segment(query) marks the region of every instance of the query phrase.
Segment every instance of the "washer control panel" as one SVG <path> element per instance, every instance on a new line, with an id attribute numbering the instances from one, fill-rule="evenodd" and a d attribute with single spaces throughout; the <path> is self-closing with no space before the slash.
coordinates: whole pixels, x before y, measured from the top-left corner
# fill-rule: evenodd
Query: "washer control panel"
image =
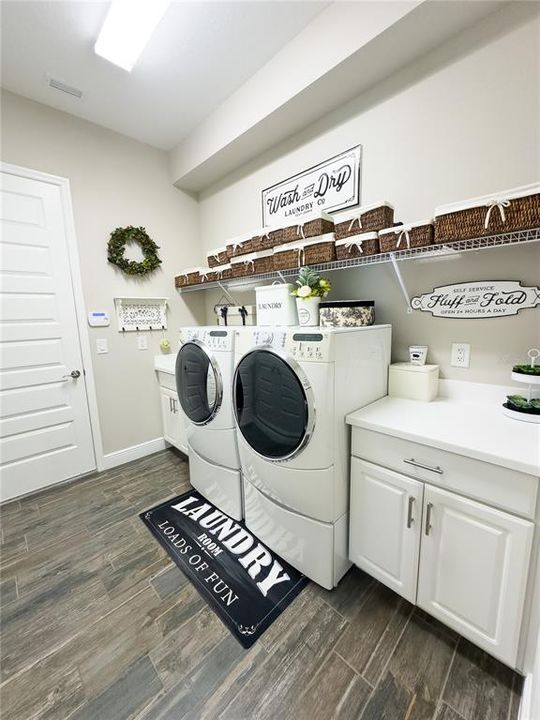
<path id="1" fill-rule="evenodd" d="M 234 346 L 234 331 L 230 329 L 220 328 L 214 328 L 189 327 L 187 328 L 182 328 L 180 332 L 180 344 L 196 340 L 204 343 L 207 348 L 214 351 L 232 351 Z"/>
<path id="2" fill-rule="evenodd" d="M 227 329 L 218 329 L 207 329 L 205 335 L 203 342 L 207 345 L 207 347 L 215 351 L 232 351 L 234 344 L 234 331 Z"/>

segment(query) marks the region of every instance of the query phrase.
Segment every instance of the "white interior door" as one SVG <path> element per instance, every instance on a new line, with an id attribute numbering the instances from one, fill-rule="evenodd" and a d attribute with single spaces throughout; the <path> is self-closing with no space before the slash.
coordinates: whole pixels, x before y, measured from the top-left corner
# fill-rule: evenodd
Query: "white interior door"
<path id="1" fill-rule="evenodd" d="M 365 462 L 353 457 L 351 463 L 351 494 L 349 560 L 411 602 L 416 603 L 417 580 L 422 514 L 423 484 L 393 471 Z"/>
<path id="2" fill-rule="evenodd" d="M 530 522 L 443 490 L 425 486 L 424 529 L 421 542 L 420 565 L 418 589 L 418 604 L 428 612 L 510 666 L 515 667 L 534 525 Z"/>
<path id="3" fill-rule="evenodd" d="M 6 500 L 87 472 L 95 468 L 95 460 L 69 260 L 65 220 L 60 186 L 43 181 L 25 178 L 2 171 L 1 193 L 0 288 L 0 325 L 1 333 L 0 356 L 0 458 L 1 466 L 0 499 Z"/>

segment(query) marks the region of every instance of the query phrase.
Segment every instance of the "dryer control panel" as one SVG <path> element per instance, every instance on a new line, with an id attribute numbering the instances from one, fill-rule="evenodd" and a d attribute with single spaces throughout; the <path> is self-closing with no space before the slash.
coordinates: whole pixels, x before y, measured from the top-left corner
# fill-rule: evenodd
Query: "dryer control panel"
<path id="1" fill-rule="evenodd" d="M 289 334 L 287 339 L 286 350 L 295 359 L 302 362 L 311 361 L 327 362 L 331 360 L 331 336 L 327 333 L 320 332 L 317 327 L 312 329 L 299 329 Z"/>
<path id="2" fill-rule="evenodd" d="M 332 347 L 332 334 L 317 327 L 311 328 L 292 327 L 287 329 L 272 327 L 255 329 L 250 333 L 246 333 L 236 340 L 236 353 L 240 355 L 256 347 L 267 346 L 291 356 L 298 361 L 328 362 L 333 360 Z"/>

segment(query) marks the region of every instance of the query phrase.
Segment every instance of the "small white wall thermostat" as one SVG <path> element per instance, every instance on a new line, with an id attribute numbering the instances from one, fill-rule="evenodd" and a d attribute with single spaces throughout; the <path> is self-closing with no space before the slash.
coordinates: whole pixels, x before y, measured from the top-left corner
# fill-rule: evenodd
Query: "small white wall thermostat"
<path id="1" fill-rule="evenodd" d="M 93 311 L 88 313 L 88 322 L 91 327 L 104 327 L 110 325 L 110 319 L 108 313 L 103 311 Z"/>

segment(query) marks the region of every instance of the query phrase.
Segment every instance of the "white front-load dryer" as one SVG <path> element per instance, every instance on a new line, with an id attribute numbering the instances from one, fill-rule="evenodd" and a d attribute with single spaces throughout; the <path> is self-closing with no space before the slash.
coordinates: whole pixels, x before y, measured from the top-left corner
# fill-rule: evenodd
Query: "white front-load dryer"
<path id="1" fill-rule="evenodd" d="M 347 541 L 348 533 L 350 433 L 344 418 L 350 412 L 386 395 L 388 365 L 390 360 L 391 326 L 374 326 L 358 328 L 304 328 L 256 329 L 237 338 L 235 349 L 235 371 L 233 387 L 233 401 L 237 427 L 237 439 L 243 478 L 245 523 L 252 532 L 299 570 L 324 587 L 333 588 L 349 567 Z"/>
<path id="2" fill-rule="evenodd" d="M 190 482 L 199 492 L 225 513 L 238 520 L 243 518 L 243 498 L 232 401 L 232 383 L 234 364 L 234 346 L 235 332 L 232 327 L 184 327 L 180 334 L 181 346 L 176 359 L 176 381 L 178 397 L 185 417 L 190 466 Z"/>

